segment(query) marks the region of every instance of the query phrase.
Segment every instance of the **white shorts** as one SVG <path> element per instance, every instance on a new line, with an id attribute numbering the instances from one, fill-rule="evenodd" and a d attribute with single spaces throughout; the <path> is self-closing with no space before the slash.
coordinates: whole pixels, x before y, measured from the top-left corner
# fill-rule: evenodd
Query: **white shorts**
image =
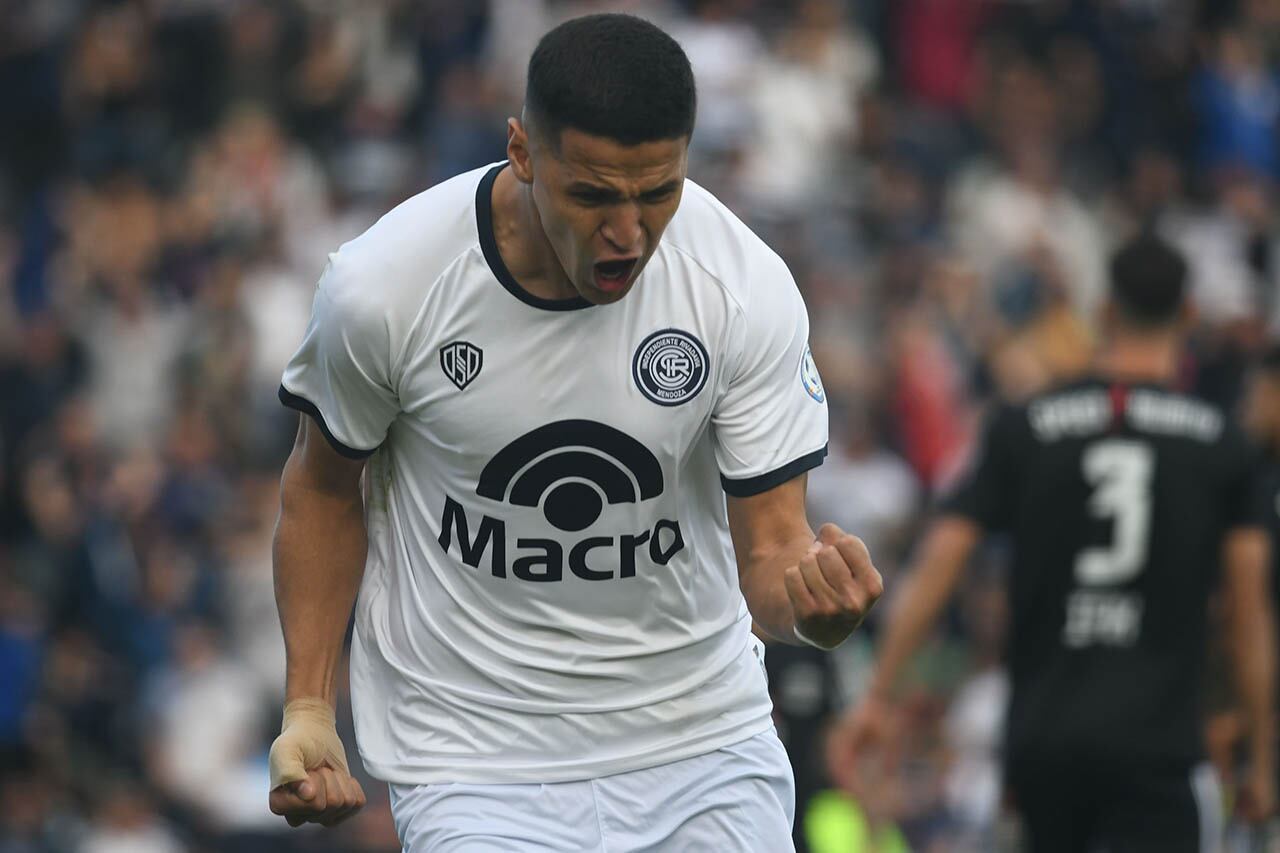
<path id="1" fill-rule="evenodd" d="M 584 781 L 549 784 L 472 784 L 390 785 L 391 805 L 397 831 L 406 853 L 668 853 L 786 853 L 794 850 L 791 838 L 795 807 L 794 781 L 786 752 L 773 729 L 749 739 L 703 755 L 659 766 Z"/>

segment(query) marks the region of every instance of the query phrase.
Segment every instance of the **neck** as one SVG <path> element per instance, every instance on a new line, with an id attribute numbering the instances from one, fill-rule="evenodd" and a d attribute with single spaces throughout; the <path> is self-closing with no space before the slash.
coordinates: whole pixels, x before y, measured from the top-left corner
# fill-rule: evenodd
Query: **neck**
<path id="1" fill-rule="evenodd" d="M 528 185 L 520 183 L 508 168 L 501 171 L 494 182 L 492 204 L 494 237 L 504 263 L 519 285 L 534 296 L 550 300 L 570 298 L 578 295 L 560 263 L 544 231 Z"/>
<path id="2" fill-rule="evenodd" d="M 1178 377 L 1180 346 L 1176 333 L 1161 331 L 1141 334 L 1125 333 L 1115 335 L 1105 347 L 1096 360 L 1095 365 L 1099 372 L 1110 377 L 1167 384 L 1175 382 Z"/>

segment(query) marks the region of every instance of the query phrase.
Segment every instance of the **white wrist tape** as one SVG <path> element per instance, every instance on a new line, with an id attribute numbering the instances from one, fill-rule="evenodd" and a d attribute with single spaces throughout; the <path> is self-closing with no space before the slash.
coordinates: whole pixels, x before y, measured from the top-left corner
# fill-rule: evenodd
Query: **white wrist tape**
<path id="1" fill-rule="evenodd" d="M 272 745 L 269 755 L 270 783 L 273 790 L 281 785 L 306 780 L 308 771 L 324 766 L 347 773 L 349 769 L 343 745 L 336 731 L 335 711 L 326 700 L 315 698 L 300 698 L 288 702 L 284 709 L 281 733 Z"/>
<path id="2" fill-rule="evenodd" d="M 844 640 L 831 646 L 823 645 L 803 634 L 798 627 L 793 624 L 793 633 L 796 639 L 812 647 L 825 651 L 829 651 L 839 646 Z"/>

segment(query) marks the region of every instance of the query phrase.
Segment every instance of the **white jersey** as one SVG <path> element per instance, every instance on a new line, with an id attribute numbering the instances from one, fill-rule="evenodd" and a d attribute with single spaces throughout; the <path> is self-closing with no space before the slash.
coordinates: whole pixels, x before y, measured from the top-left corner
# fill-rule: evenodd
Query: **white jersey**
<path id="1" fill-rule="evenodd" d="M 369 553 L 357 605 L 351 664 L 352 699 L 360 754 L 372 775 L 399 784 L 572 781 L 640 769 L 711 751 L 769 729 L 772 710 L 749 615 L 740 592 L 723 496 L 758 494 L 821 463 L 828 442 L 824 392 L 808 351 L 805 307 L 783 262 L 710 194 L 688 181 L 678 211 L 629 295 L 612 305 L 540 299 L 519 288 L 499 256 L 492 229 L 491 195 L 499 164 L 456 177 L 407 201 L 332 255 L 319 285 L 308 332 L 283 377 L 281 399 L 314 418 L 339 453 L 371 459 L 366 474 Z"/>

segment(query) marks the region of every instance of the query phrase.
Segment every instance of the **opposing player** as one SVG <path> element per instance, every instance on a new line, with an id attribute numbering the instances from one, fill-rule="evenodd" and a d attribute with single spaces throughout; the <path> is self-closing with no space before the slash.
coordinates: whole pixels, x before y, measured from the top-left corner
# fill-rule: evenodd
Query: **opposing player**
<path id="1" fill-rule="evenodd" d="M 1235 671 L 1250 725 L 1251 769 L 1243 788 L 1242 807 L 1254 819 L 1269 813 L 1274 799 L 1272 737 L 1274 654 L 1272 615 L 1267 596 L 1268 550 L 1252 458 L 1239 429 L 1221 411 L 1174 389 L 1188 312 L 1183 296 L 1187 270 L 1181 258 L 1154 237 L 1144 235 L 1114 256 L 1106 339 L 1094 376 L 997 413 L 990 422 L 976 463 L 923 541 L 914 571 L 891 608 L 869 694 L 838 727 L 830 741 L 836 776 L 850 772 L 862 748 L 884 736 L 892 720 L 892 686 L 961 579 L 965 562 L 986 531 L 1011 533 L 1009 666 L 1012 684 L 1005 739 L 1006 783 L 1035 853 L 1050 851 L 1217 851 L 1219 787 L 1203 758 L 1199 696 L 1207 645 L 1207 604 L 1221 570 Z"/>
<path id="2" fill-rule="evenodd" d="M 362 803 L 333 727 L 334 686 L 347 618 L 356 603 L 350 675 L 359 752 L 370 773 L 389 782 L 397 831 L 409 851 L 788 850 L 794 805 L 789 765 L 775 733 L 753 621 L 779 640 L 834 647 L 857 626 L 881 592 L 881 581 L 861 541 L 828 524 L 815 537 L 804 514 L 805 475 L 827 452 L 824 390 L 808 351 L 805 308 L 784 263 L 713 197 L 684 177 L 695 110 L 694 80 L 684 53 L 662 30 L 633 17 L 602 14 L 569 21 L 543 37 L 530 61 L 524 115 L 508 121 L 508 161 L 456 177 L 407 201 L 329 258 L 306 337 L 283 377 L 281 399 L 306 414 L 284 473 L 276 551 L 277 598 L 289 654 L 284 729 L 273 747 L 271 807 L 291 821 L 339 822 Z"/>

